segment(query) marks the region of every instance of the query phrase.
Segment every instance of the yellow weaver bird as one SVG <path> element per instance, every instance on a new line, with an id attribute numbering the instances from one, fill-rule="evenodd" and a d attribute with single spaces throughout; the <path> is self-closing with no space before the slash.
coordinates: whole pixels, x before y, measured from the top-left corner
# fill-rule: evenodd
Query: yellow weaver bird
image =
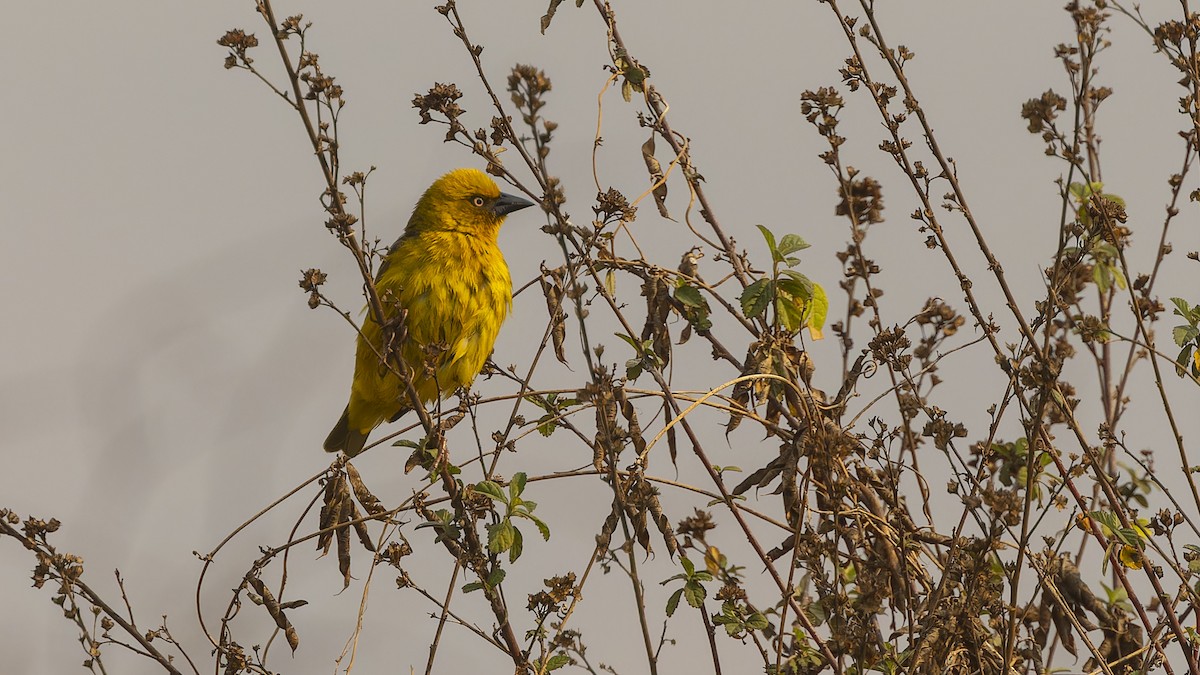
<path id="1" fill-rule="evenodd" d="M 532 205 L 530 201 L 500 192 L 496 183 L 481 171 L 466 168 L 453 171 L 436 180 L 420 198 L 402 236 L 390 247 L 373 284 L 384 306 L 385 321 L 402 309 L 406 310 L 407 339 L 400 347 L 398 358 L 409 370 L 416 390 L 423 403 L 451 395 L 458 387 L 469 387 L 485 364 L 513 301 L 509 270 L 497 243 L 498 232 L 507 214 Z M 324 450 L 355 456 L 363 450 L 368 434 L 385 420 L 393 421 L 413 406 L 402 379 L 380 360 L 385 351 L 382 327 L 368 314 L 357 343 L 356 364 L 348 406 L 324 442 Z M 431 359 L 432 373 L 427 373 L 426 360 L 428 353 L 437 354 Z"/>

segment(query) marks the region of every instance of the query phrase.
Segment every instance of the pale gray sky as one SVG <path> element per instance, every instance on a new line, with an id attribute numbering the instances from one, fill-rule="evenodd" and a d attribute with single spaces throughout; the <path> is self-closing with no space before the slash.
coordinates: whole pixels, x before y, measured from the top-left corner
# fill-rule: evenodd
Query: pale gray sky
<path id="1" fill-rule="evenodd" d="M 300 269 L 318 266 L 330 274 L 329 293 L 348 308 L 358 305 L 354 266 L 321 225 L 320 177 L 296 116 L 249 74 L 223 70 L 218 37 L 234 26 L 265 36 L 252 2 L 178 3 L 122 0 L 104 3 L 21 3 L 8 8 L 0 28 L 0 85 L 6 93 L 0 149 L 0 270 L 7 292 L 0 367 L 0 439 L 6 459 L 0 478 L 0 506 L 64 521 L 57 545 L 85 557 L 91 583 L 112 595 L 111 570 L 120 567 L 144 628 L 163 613 L 195 658 L 207 663 L 208 648 L 195 623 L 193 550 L 208 551 L 234 526 L 329 462 L 319 445 L 344 405 L 352 364 L 352 334 L 332 311 L 310 312 L 296 283 Z M 801 91 L 833 84 L 848 50 L 830 13 L 815 1 L 741 3 L 614 1 L 625 41 L 670 103 L 672 126 L 688 136 L 721 223 L 763 262 L 756 222 L 808 239 L 803 269 L 842 304 L 835 258 L 848 235 L 834 212 L 834 183 L 816 156 L 825 147 L 799 113 Z M 1029 309 L 1054 240 L 1058 213 L 1053 179 L 1059 172 L 1017 115 L 1023 101 L 1051 87 L 1067 91 L 1051 47 L 1072 37 L 1061 2 L 962 3 L 910 0 L 880 9 L 891 40 L 918 53 L 908 72 L 947 153 L 955 158 L 976 214 Z M 491 119 L 467 55 L 430 3 L 368 1 L 349 3 L 275 1 L 279 16 L 304 12 L 323 65 L 347 89 L 342 161 L 348 169 L 379 167 L 368 187 L 368 224 L 385 241 L 397 235 L 420 191 L 447 169 L 480 163 L 443 139 L 442 127 L 417 125 L 410 98 L 437 82 L 458 82 L 473 128 Z M 590 218 L 592 140 L 607 55 L 603 27 L 593 7 L 564 3 L 545 37 L 537 29 L 546 0 L 503 3 L 462 1 L 460 10 L 497 86 L 516 61 L 543 67 L 555 83 L 545 115 L 560 124 L 552 155 L 576 221 Z M 1102 57 L 1103 79 L 1117 90 L 1100 114 L 1107 187 L 1130 203 L 1137 265 L 1150 261 L 1166 195 L 1166 176 L 1177 169 L 1176 79 L 1129 22 L 1114 20 L 1116 45 Z M 885 317 L 902 323 L 930 295 L 955 288 L 940 256 L 926 250 L 908 215 L 916 204 L 876 146 L 883 133 L 865 96 L 848 94 L 846 158 L 883 182 L 888 219 L 867 244 L 884 269 Z M 46 592 L 26 588 L 31 559 L 11 541 L 0 541 L 0 648 L 10 673 L 70 673 L 84 658 Z M 291 583 L 312 604 L 293 613 L 304 640 L 293 667 L 281 653 L 275 666 L 298 672 L 327 672 L 351 629 L 361 585 L 339 596 L 335 562 L 304 560 Z M 422 666 L 434 623 L 385 578 L 376 582 L 358 667 L 364 672 Z M 570 498 L 605 499 L 601 486 L 582 480 L 535 496 L 570 559 L 545 560 L 547 549 L 532 541 L 521 564 L 531 580 L 583 566 L 597 522 L 572 523 Z M 612 89 L 605 100 L 601 180 L 635 196 L 647 186 L 634 110 Z M 206 615 L 213 622 L 258 545 L 274 545 L 304 505 L 291 504 L 275 518 L 254 527 L 224 555 L 207 588 Z M 511 216 L 500 238 L 518 287 L 561 256 L 535 212 Z M 526 364 L 545 324 L 545 307 L 535 293 L 521 296 L 496 348 L 496 362 Z M 578 620 L 591 633 L 594 658 L 627 673 L 643 672 L 638 651 L 604 639 L 635 639 L 633 627 L 607 625 L 598 584 L 593 613 Z M 1183 214 L 1160 293 L 1194 295 L 1197 280 L 1181 252 L 1200 248 L 1194 207 Z M 656 262 L 673 266 L 685 249 L 682 225 L 659 219 L 646 201 L 634 226 Z M 979 391 L 943 392 L 937 403 L 975 420 L 999 391 L 988 353 L 977 352 L 960 366 L 980 370 Z M 442 657 L 440 672 L 505 672 L 479 640 L 457 632 Z M 396 500 L 417 484 L 394 453 L 374 452 L 358 462 L 371 483 Z M 545 471 L 589 464 L 590 452 L 562 441 L 527 460 Z M 839 371 L 835 344 L 816 346 L 818 381 Z M 768 445 L 714 460 L 751 468 L 774 451 Z M 663 652 L 667 673 L 692 663 L 695 652 L 681 647 Z M 626 586 L 611 578 L 612 598 L 609 609 L 628 610 Z M 655 599 L 671 569 L 660 563 L 646 580 Z M 998 316 L 1004 308 L 982 274 L 977 289 Z M 279 76 L 273 46 L 256 53 L 263 70 Z M 679 356 L 705 367 L 708 351 L 696 344 Z M 962 232 L 958 244 L 977 271 L 983 269 Z M 136 660 L 124 672 L 155 672 Z M 946 298 L 966 314 L 957 293 Z"/>

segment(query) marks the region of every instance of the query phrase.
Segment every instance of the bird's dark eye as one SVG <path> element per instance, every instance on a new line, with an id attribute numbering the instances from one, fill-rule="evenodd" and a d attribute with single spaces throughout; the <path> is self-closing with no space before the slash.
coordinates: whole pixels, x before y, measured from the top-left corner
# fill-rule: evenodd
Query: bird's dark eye
<path id="1" fill-rule="evenodd" d="M 476 207 L 482 208 L 485 204 L 485 199 L 480 196 L 476 196 L 471 199 L 471 203 Z"/>

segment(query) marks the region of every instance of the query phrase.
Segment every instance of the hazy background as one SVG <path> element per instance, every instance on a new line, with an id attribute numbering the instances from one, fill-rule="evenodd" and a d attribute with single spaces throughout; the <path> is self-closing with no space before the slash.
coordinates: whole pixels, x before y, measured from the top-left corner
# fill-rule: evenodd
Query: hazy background
<path id="1" fill-rule="evenodd" d="M 54 542 L 85 557 L 90 582 L 113 600 L 111 569 L 122 569 L 141 626 L 152 629 L 161 613 L 199 661 L 209 657 L 194 611 L 195 550 L 207 551 L 239 523 L 329 462 L 319 445 L 344 405 L 352 364 L 352 334 L 332 311 L 310 311 L 296 283 L 302 268 L 318 267 L 330 274 L 329 293 L 348 309 L 359 305 L 353 263 L 322 226 L 320 175 L 296 115 L 249 74 L 224 70 L 217 38 L 235 26 L 261 35 L 258 65 L 278 77 L 277 58 L 251 2 L 121 2 L 21 3 L 7 6 L 0 29 L 3 134 L 0 138 L 0 277 L 6 291 L 0 355 L 0 506 L 65 522 Z M 839 267 L 833 256 L 847 238 L 828 171 L 815 156 L 826 146 L 799 113 L 801 91 L 835 83 L 848 49 L 830 12 L 818 2 L 676 2 L 614 1 L 624 40 L 669 102 L 673 127 L 692 138 L 693 157 L 725 229 L 763 260 L 756 222 L 811 241 L 803 269 L 830 290 L 837 319 Z M 913 0 L 880 4 L 886 34 L 918 53 L 907 71 L 994 247 L 1029 310 L 1055 237 L 1058 164 L 1048 160 L 1017 114 L 1023 101 L 1048 89 L 1068 91 L 1051 48 L 1073 37 L 1068 17 L 1055 2 L 962 3 Z M 304 12 L 322 65 L 347 90 L 341 137 L 346 170 L 378 167 L 368 187 L 368 225 L 386 241 L 398 234 L 419 192 L 446 169 L 482 165 L 458 146 L 442 144 L 443 126 L 419 126 L 410 99 L 436 82 L 458 82 L 472 129 L 491 119 L 469 59 L 431 2 L 275 2 L 278 17 Z M 592 139 L 607 56 L 603 26 L 593 7 L 564 3 L 545 37 L 537 26 L 547 2 L 460 2 L 461 12 L 497 87 L 517 61 L 544 68 L 555 84 L 545 115 L 561 124 L 551 157 L 577 221 L 590 217 Z M 1101 111 L 1106 189 L 1128 199 L 1138 267 L 1153 255 L 1170 173 L 1178 170 L 1176 78 L 1133 25 L 1116 18 L 1115 45 L 1101 57 L 1102 80 L 1117 90 Z M 843 117 L 847 160 L 883 181 L 889 222 L 875 229 L 869 247 L 884 270 L 885 318 L 903 322 L 937 289 L 955 289 L 939 253 L 927 252 L 908 215 L 916 205 L 875 145 L 884 137 L 869 99 L 859 93 Z M 73 628 L 49 602 L 50 593 L 27 588 L 32 559 L 12 541 L 0 541 L 0 648 L 6 673 L 71 673 L 83 659 Z M 351 628 L 357 590 L 342 595 L 333 560 L 292 581 L 313 605 L 294 614 L 304 641 L 293 667 L 281 653 L 274 665 L 299 672 L 327 672 Z M 605 100 L 601 179 L 633 197 L 648 186 L 638 149 L 645 136 L 614 88 Z M 422 666 L 434 622 L 397 626 L 382 612 L 369 618 L 364 672 Z M 511 218 L 500 237 L 518 287 L 561 257 L 538 215 L 522 211 Z M 300 507 L 255 527 L 226 555 L 208 588 L 206 615 L 213 621 L 259 544 L 275 544 Z M 526 363 L 544 327 L 545 306 L 533 293 L 521 296 L 495 350 L 498 363 Z M 1181 253 L 1198 248 L 1195 210 L 1184 207 L 1160 295 L 1195 294 L 1196 278 Z M 459 634 L 440 662 L 441 670 L 508 671 L 477 639 Z M 371 453 L 359 466 L 402 497 L 414 484 L 391 453 Z M 635 224 L 642 244 L 672 246 L 683 226 L 660 219 L 646 201 Z M 644 670 L 639 651 L 617 647 L 596 656 L 626 674 Z M 978 415 L 1000 390 L 983 387 L 954 396 L 964 415 Z M 583 565 L 592 531 L 572 535 L 560 526 L 555 536 L 579 537 L 584 558 L 547 563 L 549 571 Z M 667 670 L 688 665 L 692 655 L 678 649 L 663 658 Z M 961 222 L 951 221 L 960 252 L 975 265 Z M 976 288 L 1000 315 L 992 285 L 979 278 Z M 836 378 L 836 347 L 827 339 L 822 352 Z M 685 249 L 669 248 L 657 258 L 671 265 Z M 397 595 L 385 578 L 371 599 Z M 135 660 L 126 672 L 154 672 L 152 665 Z M 984 355 L 980 382 L 993 381 Z M 682 213 L 681 183 L 672 210 Z"/>

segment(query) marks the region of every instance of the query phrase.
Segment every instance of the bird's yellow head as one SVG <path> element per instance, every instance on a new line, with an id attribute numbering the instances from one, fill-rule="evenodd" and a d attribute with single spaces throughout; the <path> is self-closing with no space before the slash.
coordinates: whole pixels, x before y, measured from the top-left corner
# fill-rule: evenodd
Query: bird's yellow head
<path id="1" fill-rule="evenodd" d="M 447 173 L 432 184 L 418 202 L 408 226 L 408 232 L 438 230 L 460 231 L 476 236 L 489 236 L 494 239 L 507 214 L 532 205 L 528 200 L 501 192 L 494 180 L 483 172 L 472 168 L 462 168 Z"/>

